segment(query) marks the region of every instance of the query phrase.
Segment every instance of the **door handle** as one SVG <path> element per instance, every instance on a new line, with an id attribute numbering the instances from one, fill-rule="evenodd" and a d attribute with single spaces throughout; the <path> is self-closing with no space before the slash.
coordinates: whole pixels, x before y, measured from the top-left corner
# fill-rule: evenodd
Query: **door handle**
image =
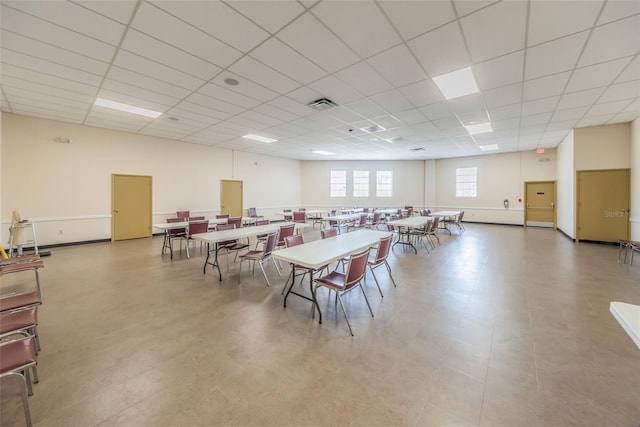
<path id="1" fill-rule="evenodd" d="M 552 210 L 555 206 L 554 202 L 551 202 L 552 203 L 550 203 Z"/>
<path id="2" fill-rule="evenodd" d="M 116 209 L 112 212 L 116 213 L 119 213 L 119 209 Z"/>

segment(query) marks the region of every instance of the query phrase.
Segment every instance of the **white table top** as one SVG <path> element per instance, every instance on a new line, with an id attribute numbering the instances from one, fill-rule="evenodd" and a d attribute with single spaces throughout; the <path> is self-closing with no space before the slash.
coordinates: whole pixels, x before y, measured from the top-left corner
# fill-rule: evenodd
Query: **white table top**
<path id="1" fill-rule="evenodd" d="M 412 216 L 410 217 L 391 221 L 387 221 L 387 224 L 390 225 L 402 227 L 422 227 L 426 224 L 432 221 L 433 219 L 432 217 L 422 216 Z"/>
<path id="2" fill-rule="evenodd" d="M 163 230 L 169 230 L 173 229 L 186 228 L 190 222 L 184 221 L 180 221 L 182 222 L 161 223 L 151 225 L 155 228 Z M 208 219 L 209 225 L 223 224 L 227 224 L 227 218 L 221 218 L 219 219 Z M 206 219 L 204 220 L 195 220 L 191 222 L 196 222 L 207 221 Z"/>
<path id="3" fill-rule="evenodd" d="M 359 219 L 361 215 L 360 213 L 356 213 L 352 214 L 346 214 L 331 216 L 324 218 L 325 220 L 338 221 L 347 221 Z"/>
<path id="4" fill-rule="evenodd" d="M 384 209 L 379 209 L 375 211 L 375 212 L 383 214 L 396 214 L 398 210 L 397 208 L 395 209 L 391 208 L 388 208 Z"/>
<path id="5" fill-rule="evenodd" d="M 279 230 L 281 226 L 294 224 L 290 222 L 286 222 L 282 223 L 275 223 L 258 226 L 245 227 L 228 230 L 210 232 L 193 235 L 193 238 L 208 243 L 215 243 L 232 240 L 251 237 L 262 234 L 267 234 Z M 310 226 L 307 224 L 295 223 L 296 231 Z"/>
<path id="6" fill-rule="evenodd" d="M 389 236 L 389 232 L 369 230 L 358 230 L 352 232 L 325 239 L 318 240 L 300 245 L 275 251 L 272 253 L 272 257 L 290 263 L 309 268 L 318 268 L 344 257 L 350 254 L 376 245 L 380 239 Z"/>
<path id="7" fill-rule="evenodd" d="M 460 211 L 439 211 L 437 212 L 433 212 L 429 215 L 432 216 L 445 217 L 456 216 L 460 214 L 462 212 Z"/>
<path id="8" fill-rule="evenodd" d="M 636 345 L 640 350 L 640 306 L 621 302 L 610 302 L 610 311 Z"/>

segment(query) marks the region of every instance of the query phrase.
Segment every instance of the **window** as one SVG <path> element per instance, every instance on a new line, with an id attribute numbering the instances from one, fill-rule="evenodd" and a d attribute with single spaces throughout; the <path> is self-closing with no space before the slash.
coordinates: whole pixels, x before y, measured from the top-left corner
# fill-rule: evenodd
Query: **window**
<path id="1" fill-rule="evenodd" d="M 330 197 L 346 197 L 346 171 L 330 171 Z"/>
<path id="2" fill-rule="evenodd" d="M 376 197 L 393 197 L 393 171 L 376 171 Z"/>
<path id="3" fill-rule="evenodd" d="M 477 167 L 471 167 L 469 168 L 456 168 L 456 197 L 477 197 Z"/>
<path id="4" fill-rule="evenodd" d="M 369 197 L 369 171 L 353 171 L 353 197 Z"/>

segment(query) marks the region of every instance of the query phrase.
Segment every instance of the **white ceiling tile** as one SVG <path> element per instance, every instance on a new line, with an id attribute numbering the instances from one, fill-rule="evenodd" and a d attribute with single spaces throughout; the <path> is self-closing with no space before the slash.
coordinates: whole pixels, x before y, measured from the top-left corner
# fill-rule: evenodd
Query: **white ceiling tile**
<path id="1" fill-rule="evenodd" d="M 278 71 L 288 76 L 294 80 L 305 84 L 316 80 L 326 75 L 328 73 L 307 59 L 300 55 L 280 41 L 274 38 L 271 38 L 251 52 L 251 56 Z"/>
<path id="2" fill-rule="evenodd" d="M 519 51 L 491 60 L 476 64 L 472 67 L 474 75 L 476 79 L 478 87 L 481 91 L 520 82 L 522 80 L 524 61 L 524 51 Z"/>
<path id="3" fill-rule="evenodd" d="M 433 121 L 439 119 L 455 119 L 455 116 L 452 111 L 450 106 L 446 101 L 441 103 L 433 104 L 422 107 L 419 108 L 419 111 L 429 120 Z"/>
<path id="4" fill-rule="evenodd" d="M 599 103 L 591 107 L 587 113 L 586 112 L 586 117 L 603 115 L 610 114 L 617 114 L 623 111 L 629 104 L 629 100 L 624 100 L 620 101 L 617 101 L 605 103 Z"/>
<path id="5" fill-rule="evenodd" d="M 234 105 L 246 108 L 253 108 L 261 103 L 259 100 L 249 97 L 229 89 L 213 84 L 208 83 L 199 90 L 199 93 L 211 97 L 227 102 Z"/>
<path id="6" fill-rule="evenodd" d="M 303 86 L 287 94 L 287 97 L 297 101 L 311 109 L 308 104 L 316 100 L 323 98 L 328 98 L 328 96 L 318 92 L 307 86 Z M 310 111 L 316 111 L 315 109 Z"/>
<path id="7" fill-rule="evenodd" d="M 406 41 L 414 37 L 429 31 L 454 20 L 455 16 L 451 3 L 448 1 L 384 1 L 379 4 Z"/>
<path id="8" fill-rule="evenodd" d="M 314 17 L 308 14 L 305 14 L 279 32 L 277 36 L 280 40 L 290 46 L 323 69 L 330 72 L 334 72 L 353 64 L 359 60 L 358 56 L 354 53 L 339 39 L 325 27 Z"/>
<path id="9" fill-rule="evenodd" d="M 222 41 L 242 51 L 250 50 L 269 37 L 269 33 L 259 27 L 227 5 L 221 2 L 168 1 L 163 0 L 152 2 L 158 7 Z"/>
<path id="10" fill-rule="evenodd" d="M 83 108 L 88 109 L 94 101 L 95 97 L 93 96 L 71 91 L 65 89 L 48 86 L 38 83 L 29 82 L 11 77 L 5 77 L 3 80 L 3 91 L 9 102 L 13 103 L 18 99 L 31 99 L 48 103 L 55 103 L 72 106 L 80 109 Z"/>
<path id="11" fill-rule="evenodd" d="M 564 91 L 564 89 L 571 74 L 571 71 L 560 73 L 526 81 L 524 84 L 524 100 L 528 101 L 533 99 L 544 98 L 555 95 L 561 95 Z"/>
<path id="12" fill-rule="evenodd" d="M 281 121 L 291 121 L 300 117 L 287 111 L 268 104 L 263 104 L 256 107 L 252 110 L 260 113 L 280 120 Z"/>
<path id="13" fill-rule="evenodd" d="M 553 118 L 552 116 L 551 122 L 555 122 L 562 121 L 560 122 L 571 120 L 577 120 L 583 117 L 588 110 L 590 108 L 588 107 L 581 107 L 565 109 L 561 110 L 556 110 L 553 114 Z"/>
<path id="14" fill-rule="evenodd" d="M 360 2 L 356 1 L 338 2 L 333 2 L 323 2 L 314 8 L 311 12 L 336 34 L 342 41 L 353 49 L 360 57 L 365 58 L 399 44 L 402 40 L 374 2 Z M 353 22 L 367 22 L 367 26 L 354 26 Z"/>
<path id="15" fill-rule="evenodd" d="M 241 107 L 219 99 L 200 93 L 194 93 L 184 100 L 184 101 L 214 110 L 219 111 L 218 115 L 223 115 L 225 119 L 231 115 L 240 114 L 244 109 Z"/>
<path id="16" fill-rule="evenodd" d="M 553 114 L 554 113 L 550 111 L 543 113 L 530 115 L 521 117 L 521 124 L 526 127 L 534 125 L 545 124 L 550 121 Z"/>
<path id="17" fill-rule="evenodd" d="M 457 22 L 453 22 L 414 39 L 408 42 L 408 46 L 430 76 L 434 77 L 469 66 L 470 60 Z"/>
<path id="18" fill-rule="evenodd" d="M 635 58 L 627 67 L 616 80 L 615 83 L 621 83 L 640 79 L 640 56 L 636 56 Z"/>
<path id="19" fill-rule="evenodd" d="M 347 84 L 343 83 L 342 81 L 331 75 L 318 80 L 308 85 L 310 89 L 312 89 L 323 97 L 326 97 L 340 105 L 355 101 L 362 98 L 362 95 Z M 308 102 L 315 100 L 311 99 Z"/>
<path id="20" fill-rule="evenodd" d="M 613 1 L 607 1 L 601 14 L 598 20 L 598 26 L 616 20 L 640 13 L 640 3 L 636 0 L 617 0 Z"/>
<path id="21" fill-rule="evenodd" d="M 595 89 L 585 90 L 580 92 L 568 93 L 564 94 L 558 104 L 558 109 L 564 109 L 585 106 L 592 104 L 598 99 L 605 89 L 603 88 L 597 88 Z"/>
<path id="22" fill-rule="evenodd" d="M 132 22 L 131 26 L 139 31 L 180 49 L 211 63 L 222 67 L 226 67 L 242 56 L 240 51 L 191 26 L 144 1 L 139 8 Z"/>
<path id="23" fill-rule="evenodd" d="M 520 103 L 522 99 L 522 84 L 520 83 L 489 90 L 483 91 L 482 95 L 488 108 L 496 107 Z"/>
<path id="24" fill-rule="evenodd" d="M 275 33 L 299 15 L 305 10 L 301 5 L 293 1 L 280 1 L 270 2 L 262 0 L 245 0 L 243 1 L 237 1 L 229 2 L 229 6 L 235 9 L 251 20 L 271 33 Z"/>
<path id="25" fill-rule="evenodd" d="M 214 117 L 197 113 L 183 108 L 173 107 L 160 117 L 170 118 L 169 117 L 177 118 L 182 125 L 193 126 L 194 129 L 199 129 L 219 122 L 220 120 Z M 184 102 L 179 105 L 184 108 Z"/>
<path id="26" fill-rule="evenodd" d="M 386 80 L 365 61 L 362 61 L 336 73 L 335 76 L 365 96 L 369 96 L 390 90 L 392 87 Z"/>
<path id="27" fill-rule="evenodd" d="M 137 0 L 121 0 L 117 1 L 101 0 L 77 0 L 74 2 L 88 9 L 90 9 L 100 14 L 123 24 L 128 24 L 137 4 Z"/>
<path id="28" fill-rule="evenodd" d="M 427 76 L 406 47 L 401 45 L 379 54 L 366 61 L 383 76 L 388 82 L 397 87 L 407 85 L 425 79 Z"/>
<path id="29" fill-rule="evenodd" d="M 105 83 L 97 96 L 101 98 L 130 105 L 164 113 L 177 101 L 173 98 L 165 97 L 161 94 L 155 93 L 138 88 L 133 88 L 128 85 L 105 81 Z"/>
<path id="30" fill-rule="evenodd" d="M 115 46 L 118 45 L 125 31 L 125 26 L 112 20 L 70 2 L 34 1 L 3 1 L 4 4 L 22 11 L 30 15 L 35 16 L 45 21 L 54 22 L 58 25 L 73 31 Z"/>
<path id="31" fill-rule="evenodd" d="M 522 115 L 528 115 L 554 111 L 560 97 L 556 96 L 545 98 L 529 101 L 523 102 L 522 107 Z M 564 108 L 569 108 L 572 106 L 568 106 Z"/>
<path id="32" fill-rule="evenodd" d="M 493 58 L 525 48 L 525 36 L 527 3 L 522 1 L 509 1 L 495 4 L 461 19 L 461 24 L 473 61 L 478 62 Z"/>
<path id="33" fill-rule="evenodd" d="M 221 120 L 229 118 L 232 114 L 225 112 L 199 104 L 187 101 L 182 101 L 169 111 L 178 111 L 178 115 L 180 111 L 184 111 L 188 114 L 192 115 L 193 119 L 213 124 Z M 201 100 L 202 98 L 209 99 L 198 94 Z"/>
<path id="34" fill-rule="evenodd" d="M 640 37 L 640 14 L 632 17 L 595 28 L 583 53 L 580 59 L 579 66 L 581 67 L 618 58 L 635 55 L 640 49 L 639 43 Z"/>
<path id="35" fill-rule="evenodd" d="M 205 80 L 184 73 L 174 68 L 165 66 L 126 51 L 120 50 L 114 61 L 114 65 L 133 71 L 137 73 L 151 77 L 164 82 L 169 82 L 186 89 L 194 90 L 204 84 Z"/>
<path id="36" fill-rule="evenodd" d="M 95 87 L 100 85 L 102 77 L 98 75 L 55 63 L 40 59 L 36 57 L 22 54 L 12 50 L 1 49 L 0 57 L 4 67 L 16 67 L 20 69 L 36 72 L 41 76 L 46 75 L 53 76 L 65 80 L 69 80 L 69 83 L 79 83 L 90 86 Z M 14 68 L 8 68 L 2 71 L 8 74 Z"/>
<path id="37" fill-rule="evenodd" d="M 98 75 L 102 75 L 107 69 L 109 63 L 96 60 L 83 55 L 53 46 L 41 41 L 36 40 L 3 30 L 0 33 L 0 39 L 2 42 L 2 47 L 22 54 L 27 55 L 57 64 L 65 66 L 71 66 L 75 69 Z"/>
<path id="38" fill-rule="evenodd" d="M 603 0 L 583 1 L 572 1 L 563 0 L 559 1 L 537 1 L 531 2 L 530 8 L 529 29 L 528 45 L 531 46 L 562 37 L 591 28 L 594 24 L 603 3 Z"/>
<path id="39" fill-rule="evenodd" d="M 114 46 L 53 24 L 0 4 L 0 14 L 3 29 L 29 38 L 44 41 L 51 45 L 59 47 L 102 61 L 109 62 L 113 56 L 115 50 Z"/>
<path id="40" fill-rule="evenodd" d="M 453 99 L 448 101 L 450 107 L 453 112 L 459 115 L 461 114 L 470 113 L 482 112 L 486 115 L 486 108 L 483 97 L 480 93 L 477 93 Z"/>
<path id="41" fill-rule="evenodd" d="M 608 114 L 607 115 L 586 117 L 581 120 L 577 123 L 576 123 L 574 127 L 578 128 L 604 125 L 615 116 Z"/>
<path id="42" fill-rule="evenodd" d="M 640 96 L 640 80 L 636 80 L 623 83 L 615 84 L 609 87 L 598 101 L 602 102 L 609 102 L 619 100 L 629 99 L 634 98 Z"/>
<path id="43" fill-rule="evenodd" d="M 287 97 L 281 97 L 276 99 L 269 102 L 268 104 L 276 107 L 296 115 L 300 117 L 304 117 L 312 114 L 316 111 L 306 105 L 306 102 L 300 102 L 291 98 Z"/>
<path id="44" fill-rule="evenodd" d="M 574 92 L 597 87 L 610 85 L 617 77 L 630 61 L 630 57 L 576 69 L 573 74 L 566 89 L 567 92 Z"/>
<path id="45" fill-rule="evenodd" d="M 496 0 L 453 0 L 457 11 L 458 16 L 464 16 L 489 5 L 496 2 Z"/>
<path id="46" fill-rule="evenodd" d="M 207 80 L 220 72 L 221 68 L 174 47 L 136 31 L 131 29 L 129 30 L 120 50 L 115 60 L 121 60 L 120 56 L 130 52 L 136 54 L 149 60 L 154 61 L 155 65 L 150 65 L 165 68 L 171 68 L 182 71 L 182 73 L 202 79 Z M 191 87 L 191 80 L 184 81 L 174 78 L 168 82 L 185 87 Z M 148 65 L 144 64 L 146 69 Z"/>
<path id="47" fill-rule="evenodd" d="M 235 63 L 229 69 L 230 71 L 261 85 L 281 94 L 284 94 L 299 87 L 300 83 L 269 67 L 254 59 L 249 56 L 245 56 Z"/>
<path id="48" fill-rule="evenodd" d="M 14 86 L 35 90 L 39 90 L 45 87 L 54 88 L 61 92 L 66 91 L 70 92 L 68 96 L 75 94 L 91 97 L 95 96 L 97 89 L 96 87 L 60 78 L 35 71 L 25 69 L 6 64 L 3 64 L 3 84 L 10 86 Z"/>
<path id="49" fill-rule="evenodd" d="M 387 114 L 385 110 L 380 108 L 379 106 L 367 99 L 362 99 L 357 101 L 346 104 L 344 107 L 360 116 L 357 120 L 362 120 L 362 118 L 371 118 Z"/>
<path id="50" fill-rule="evenodd" d="M 210 82 L 230 91 L 254 98 L 264 102 L 271 100 L 279 96 L 278 93 L 271 90 L 263 86 L 248 80 L 243 79 L 239 76 L 229 72 L 223 72 Z M 235 86 L 226 84 L 224 80 L 228 78 L 233 78 L 240 82 L 239 84 Z"/>
<path id="51" fill-rule="evenodd" d="M 608 124 L 625 123 L 626 123 L 630 122 L 638 118 L 638 112 L 631 113 L 627 112 L 623 112 L 616 115 L 606 123 Z"/>
<path id="52" fill-rule="evenodd" d="M 492 127 L 496 136 L 503 135 L 508 135 L 507 130 L 516 130 L 515 135 L 517 135 L 517 131 L 520 123 L 520 118 L 514 118 L 510 119 L 500 120 L 491 120 Z"/>
<path id="53" fill-rule="evenodd" d="M 573 69 L 576 65 L 580 53 L 588 35 L 588 31 L 573 35 L 532 47 L 527 50 L 525 75 L 525 79 L 530 79 Z"/>
<path id="54" fill-rule="evenodd" d="M 167 83 L 163 82 L 153 78 L 143 75 L 115 66 L 110 68 L 108 75 L 108 79 L 119 82 L 131 84 L 151 91 L 159 92 L 177 99 L 181 99 L 189 95 L 192 91 Z"/>
<path id="55" fill-rule="evenodd" d="M 444 101 L 444 97 L 431 78 L 405 86 L 398 89 L 412 105 L 418 107 L 426 105 Z"/>
<path id="56" fill-rule="evenodd" d="M 270 126 L 276 126 L 282 124 L 282 120 L 277 119 L 260 113 L 254 110 L 246 111 L 237 117 L 240 117 Z"/>
<path id="57" fill-rule="evenodd" d="M 425 122 L 427 120 L 423 114 L 417 109 L 413 109 L 400 112 L 396 113 L 393 115 L 405 125 L 412 125 Z"/>
<path id="58" fill-rule="evenodd" d="M 373 96 L 368 98 L 375 103 L 384 110 L 390 113 L 394 113 L 404 111 L 414 107 L 399 91 L 393 90 Z"/>
<path id="59" fill-rule="evenodd" d="M 513 118 L 520 117 L 521 109 L 521 105 L 519 102 L 518 104 L 506 105 L 494 107 L 489 107 L 489 114 L 492 121 L 499 120 L 504 120 Z"/>

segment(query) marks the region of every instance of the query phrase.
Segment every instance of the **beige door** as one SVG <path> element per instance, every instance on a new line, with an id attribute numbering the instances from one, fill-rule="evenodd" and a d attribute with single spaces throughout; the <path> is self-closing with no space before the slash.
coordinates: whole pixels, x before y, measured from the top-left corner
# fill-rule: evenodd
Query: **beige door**
<path id="1" fill-rule="evenodd" d="M 577 239 L 582 240 L 587 240 L 607 242 L 616 242 L 620 239 L 629 239 L 630 180 L 630 172 L 627 168 L 623 170 L 578 171 L 577 187 Z"/>
<path id="2" fill-rule="evenodd" d="M 551 227 L 556 228 L 556 211 L 555 182 L 525 182 L 525 226 Z"/>
<path id="3" fill-rule="evenodd" d="M 152 233 L 152 176 L 120 175 L 112 174 L 112 241 L 146 237 L 150 237 Z"/>
<path id="4" fill-rule="evenodd" d="M 221 214 L 228 214 L 232 217 L 240 217 L 243 213 L 243 182 L 236 180 L 221 180 L 221 194 L 220 198 L 221 202 Z"/>

